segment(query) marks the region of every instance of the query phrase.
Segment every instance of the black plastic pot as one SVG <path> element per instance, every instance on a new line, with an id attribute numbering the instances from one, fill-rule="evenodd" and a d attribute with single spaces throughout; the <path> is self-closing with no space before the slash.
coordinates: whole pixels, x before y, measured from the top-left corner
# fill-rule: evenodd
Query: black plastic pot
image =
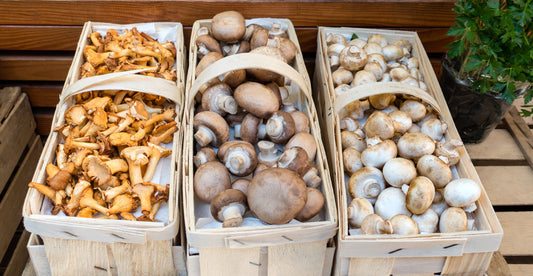
<path id="1" fill-rule="evenodd" d="M 445 58 L 442 63 L 443 67 L 440 83 L 443 93 L 457 129 L 464 143 L 481 143 L 499 123 L 512 104 L 510 104 L 493 93 L 482 94 L 477 91 L 472 91 L 471 86 L 456 78 L 456 72 L 449 60 Z"/>

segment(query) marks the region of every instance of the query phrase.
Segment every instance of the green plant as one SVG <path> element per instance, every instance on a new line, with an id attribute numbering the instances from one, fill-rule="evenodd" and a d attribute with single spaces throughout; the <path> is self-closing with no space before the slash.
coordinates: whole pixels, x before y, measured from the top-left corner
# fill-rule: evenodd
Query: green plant
<path id="1" fill-rule="evenodd" d="M 526 87 L 524 98 L 527 104 L 533 97 L 533 88 L 529 84 L 533 83 L 533 33 L 532 29 L 533 7 L 532 0 L 498 1 L 476 0 L 459 0 L 455 5 L 454 11 L 457 15 L 455 21 L 456 25 L 450 28 L 447 35 L 455 36 L 456 40 L 449 44 L 448 57 L 459 64 L 458 73 L 459 79 L 471 82 L 474 90 L 478 89 L 482 93 L 496 93 L 511 104 L 519 95 L 518 91 L 524 86 Z M 522 109 L 522 116 L 530 116 L 533 112 L 533 106 L 523 106 L 531 109 Z"/>

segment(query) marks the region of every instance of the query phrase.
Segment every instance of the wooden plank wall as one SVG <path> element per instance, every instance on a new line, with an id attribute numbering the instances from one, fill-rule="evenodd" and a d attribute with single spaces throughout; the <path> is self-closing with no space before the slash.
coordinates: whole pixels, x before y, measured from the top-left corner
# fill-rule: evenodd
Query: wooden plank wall
<path id="1" fill-rule="evenodd" d="M 354 1 L 257 1 L 252 4 L 248 1 L 54 1 L 8 1 L 0 1 L 0 88 L 5 86 L 20 85 L 28 93 L 38 127 L 38 134 L 46 136 L 49 132 L 55 106 L 74 53 L 84 21 L 119 23 L 123 24 L 139 22 L 166 21 L 180 22 L 184 25 L 187 45 L 190 35 L 191 27 L 195 20 L 209 18 L 221 11 L 233 9 L 241 12 L 246 18 L 263 17 L 290 18 L 295 26 L 311 77 L 314 67 L 317 26 L 343 26 L 413 30 L 418 32 L 430 57 L 438 71 L 441 58 L 450 39 L 444 34 L 454 21 L 454 15 L 452 11 L 454 0 L 414 1 L 410 0 Z"/>

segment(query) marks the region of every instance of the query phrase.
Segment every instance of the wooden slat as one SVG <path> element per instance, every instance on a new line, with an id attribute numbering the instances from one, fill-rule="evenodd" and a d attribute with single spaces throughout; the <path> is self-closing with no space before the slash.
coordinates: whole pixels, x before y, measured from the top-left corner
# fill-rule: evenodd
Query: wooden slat
<path id="1" fill-rule="evenodd" d="M 24 230 L 21 236 L 13 253 L 12 257 L 4 274 L 5 275 L 21 275 L 25 268 L 25 266 L 28 260 L 29 256 L 28 252 L 26 248 L 27 243 L 30 236 L 30 233 Z"/>
<path id="2" fill-rule="evenodd" d="M 480 177 L 490 199 L 492 204 L 497 206 L 502 205 L 509 206 L 514 205 L 518 206 L 523 205 L 533 205 L 533 169 L 528 166 L 478 166 L 476 169 Z"/>
<path id="3" fill-rule="evenodd" d="M 72 61 L 73 55 L 53 56 L 28 56 L 10 55 L 8 56 L 4 55 L 0 57 L 0 75 L 3 80 L 37 80 L 58 81 L 62 81 L 66 78 L 70 65 Z"/>
<path id="4" fill-rule="evenodd" d="M 533 224 L 533 212 L 498 212 L 496 213 L 504 231 L 502 242 L 499 250 L 504 256 L 533 255 L 533 246 L 531 246 L 531 241 L 533 241 L 533 231 L 531 231 Z"/>
<path id="5" fill-rule="evenodd" d="M 82 26 L 39 26 L 31 25 L 29 26 L 0 26 L 0 50 L 36 50 L 41 51 L 45 50 L 64 51 L 75 51 L 81 31 Z"/>
<path id="6" fill-rule="evenodd" d="M 452 10 L 455 1 L 449 0 L 423 1 L 363 1 L 356 3 L 351 2 L 315 1 L 257 1 L 251 5 L 249 1 L 145 1 L 32 1 L 0 1 L 0 24 L 9 25 L 21 25 L 25 24 L 40 25 L 81 25 L 86 21 L 131 23 L 138 22 L 141 17 L 145 22 L 156 21 L 177 21 L 187 26 L 191 26 L 195 20 L 209 18 L 219 12 L 228 10 L 228 8 L 242 12 L 246 18 L 267 17 L 288 18 L 292 20 L 295 26 L 385 26 L 414 27 L 418 26 L 447 27 L 452 25 L 455 17 Z"/>
<path id="7" fill-rule="evenodd" d="M 524 104 L 525 104 L 524 99 L 522 96 L 521 98 L 517 99 L 513 102 L 513 106 L 514 105 L 518 108 L 519 112 Z M 530 117 L 523 117 L 523 118 L 528 125 L 532 126 L 533 124 L 533 116 L 528 116 Z M 528 105 L 533 105 L 533 101 L 531 102 L 529 102 Z M 528 109 L 530 109 L 529 107 Z"/>
<path id="8" fill-rule="evenodd" d="M 490 276 L 495 276 L 499 275 L 504 276 L 511 276 L 511 272 L 509 267 L 507 263 L 502 254 L 498 251 L 493 254 L 488 270 L 487 268 L 487 275 Z"/>
<path id="9" fill-rule="evenodd" d="M 75 51 L 82 26 L 43 26 L 27 25 L 15 26 L 11 25 L 7 26 L 0 26 L 0 50 L 12 50 L 16 51 L 20 50 L 57 51 Z M 413 31 L 417 31 L 427 53 L 444 53 L 446 50 L 445 46 L 452 41 L 451 37 L 446 36 L 447 28 L 404 28 L 393 27 L 389 29 Z M 318 27 L 297 27 L 296 31 L 300 44 L 302 52 L 316 52 L 317 31 Z M 185 43 L 188 47 L 190 37 L 191 27 L 184 27 Z"/>
<path id="10" fill-rule="evenodd" d="M 49 85 L 45 84 L 32 85 L 27 83 L 22 83 L 21 85 L 22 91 L 26 93 L 28 96 L 32 107 L 53 107 L 55 108 L 59 101 L 59 96 L 63 88 L 63 84 L 59 84 L 55 85 L 53 84 Z"/>
<path id="11" fill-rule="evenodd" d="M 533 264 L 509 264 L 510 270 L 513 276 L 528 276 L 533 275 Z"/>
<path id="12" fill-rule="evenodd" d="M 485 141 L 479 144 L 467 144 L 466 147 L 471 159 L 483 159 L 514 160 L 524 160 L 524 156 L 508 131 L 504 129 L 494 129 L 489 135 Z"/>
<path id="13" fill-rule="evenodd" d="M 36 137 L 29 142 L 30 148 L 25 158 L 21 164 L 7 191 L 0 204 L 0 213 L 3 214 L 0 218 L 0 225 L 2 225 L 2 235 L 0 241 L 0 256 L 3 256 L 21 220 L 22 216 L 20 211 L 22 207 L 28 186 L 27 186 L 33 176 L 33 173 L 38 162 L 42 149 L 42 144 L 39 137 L 35 136 Z"/>
<path id="14" fill-rule="evenodd" d="M 53 119 L 53 113 L 49 113 L 39 114 L 34 114 L 34 116 L 37 124 L 37 128 L 36 130 L 38 135 L 49 135 L 51 130 L 51 126 Z"/>

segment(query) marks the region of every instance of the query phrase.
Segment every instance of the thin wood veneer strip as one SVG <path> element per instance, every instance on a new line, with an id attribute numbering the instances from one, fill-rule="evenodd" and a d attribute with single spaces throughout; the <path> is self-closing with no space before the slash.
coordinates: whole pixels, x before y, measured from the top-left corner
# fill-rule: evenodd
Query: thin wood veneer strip
<path id="1" fill-rule="evenodd" d="M 516 109 L 514 106 L 510 109 L 513 110 L 514 108 L 514 112 L 509 112 L 503 117 L 509 127 L 511 134 L 517 143 L 523 154 L 525 158 L 528 162 L 531 168 L 533 168 L 533 139 L 529 139 L 531 135 L 527 126 L 522 126 L 522 130 L 519 126 L 519 124 L 525 124 L 518 114 Z"/>

